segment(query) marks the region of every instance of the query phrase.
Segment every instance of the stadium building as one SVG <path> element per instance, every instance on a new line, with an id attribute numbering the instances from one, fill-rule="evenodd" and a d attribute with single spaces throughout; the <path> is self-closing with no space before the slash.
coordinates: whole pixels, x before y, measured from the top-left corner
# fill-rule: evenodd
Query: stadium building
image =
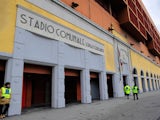
<path id="1" fill-rule="evenodd" d="M 11 82 L 12 92 L 12 98 L 9 113 L 9 115 L 18 115 L 22 113 L 24 109 L 41 107 L 62 108 L 71 103 L 90 103 L 94 100 L 104 100 L 112 98 L 124 96 L 123 86 L 127 84 L 133 86 L 136 82 L 140 90 L 140 93 L 152 91 L 160 89 L 160 35 L 144 6 L 140 0 L 1 0 L 0 9 L 0 79 L 0 83 L 1 87 L 5 82 Z"/>

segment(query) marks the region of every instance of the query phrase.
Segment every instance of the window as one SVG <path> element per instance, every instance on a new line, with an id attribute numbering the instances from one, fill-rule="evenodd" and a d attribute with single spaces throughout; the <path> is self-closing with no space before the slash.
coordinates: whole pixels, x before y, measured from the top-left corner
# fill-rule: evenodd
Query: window
<path id="1" fill-rule="evenodd" d="M 110 8 L 111 7 L 110 4 L 110 0 L 94 0 L 98 3 L 106 10 L 110 13 L 111 13 Z"/>
<path id="2" fill-rule="evenodd" d="M 115 19 L 119 20 L 120 19 L 119 16 L 120 15 L 123 13 L 124 9 L 126 9 L 126 5 L 124 1 L 120 0 L 94 0 L 99 4 L 107 11 L 109 12 L 107 13 L 110 13 Z"/>

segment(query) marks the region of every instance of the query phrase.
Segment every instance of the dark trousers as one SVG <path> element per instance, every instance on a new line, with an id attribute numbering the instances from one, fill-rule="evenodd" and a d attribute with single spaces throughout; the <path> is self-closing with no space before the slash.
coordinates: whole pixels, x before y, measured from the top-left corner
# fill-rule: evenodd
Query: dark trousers
<path id="1" fill-rule="evenodd" d="M 8 113 L 9 105 L 10 104 L 3 104 L 5 105 L 0 105 L 0 114 L 2 114 L 6 115 Z"/>
<path id="2" fill-rule="evenodd" d="M 134 101 L 136 96 L 137 100 L 138 100 L 138 93 L 133 93 Z"/>
<path id="3" fill-rule="evenodd" d="M 128 100 L 129 98 L 129 94 L 126 94 L 127 98 Z"/>

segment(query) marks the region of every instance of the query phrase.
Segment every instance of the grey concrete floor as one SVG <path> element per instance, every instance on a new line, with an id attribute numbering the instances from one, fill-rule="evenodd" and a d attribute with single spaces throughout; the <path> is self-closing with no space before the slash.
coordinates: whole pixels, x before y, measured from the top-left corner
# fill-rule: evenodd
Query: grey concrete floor
<path id="1" fill-rule="evenodd" d="M 144 93 L 139 95 L 139 100 L 134 101 L 132 95 L 128 101 L 126 98 L 127 97 L 110 99 L 105 101 L 94 101 L 93 103 L 89 104 L 76 104 L 70 105 L 65 108 L 59 109 L 40 109 L 32 110 L 19 116 L 12 116 L 4 119 L 7 120 L 160 120 L 160 91 L 153 91 L 155 92 L 150 92 Z"/>

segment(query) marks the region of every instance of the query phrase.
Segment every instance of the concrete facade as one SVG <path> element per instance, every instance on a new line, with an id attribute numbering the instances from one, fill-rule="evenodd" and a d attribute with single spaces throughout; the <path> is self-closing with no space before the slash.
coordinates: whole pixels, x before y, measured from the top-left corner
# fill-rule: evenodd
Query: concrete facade
<path id="1" fill-rule="evenodd" d="M 61 37 L 49 34 L 44 31 L 35 30 L 34 28 L 31 28 L 31 21 L 33 21 L 33 18 L 29 18 L 30 20 L 30 26 L 20 26 L 17 21 L 25 22 L 29 23 L 23 15 L 21 20 L 19 19 L 17 14 L 15 29 L 14 46 L 13 52 L 11 53 L 0 52 L 0 59 L 6 60 L 5 78 L 4 82 L 11 82 L 12 92 L 12 97 L 9 115 L 17 115 L 21 114 L 22 110 L 23 79 L 24 69 L 24 64 L 33 64 L 37 65 L 48 66 L 52 68 L 52 75 L 51 106 L 53 108 L 60 108 L 65 107 L 65 96 L 64 98 L 65 90 L 65 70 L 66 68 L 80 71 L 81 97 L 81 103 L 90 103 L 92 102 L 90 78 L 90 72 L 94 72 L 98 73 L 99 79 L 100 100 L 104 100 L 108 99 L 107 74 L 112 74 L 113 78 L 113 97 L 121 97 L 125 95 L 123 89 L 124 85 L 124 81 L 131 86 L 133 86 L 134 82 L 133 78 L 135 78 L 138 85 L 140 89 L 140 93 L 144 92 L 142 87 L 144 86 L 146 92 L 150 90 L 156 90 L 160 88 L 160 76 L 156 77 L 160 74 L 157 70 L 159 70 L 159 65 L 156 65 L 154 62 L 147 58 L 127 44 L 94 23 L 85 18 L 78 13 L 58 2 L 52 2 L 48 0 L 33 0 L 25 0 L 29 1 L 24 4 L 20 2 L 17 5 L 17 12 L 22 10 L 28 13 L 40 17 L 38 18 L 45 21 L 49 21 L 57 30 L 62 29 L 77 36 L 84 39 L 89 41 L 95 45 L 99 46 L 104 47 L 103 53 L 95 50 L 84 47 L 77 44 L 69 43 L 65 42 L 63 35 Z M 154 65 L 154 72 L 150 69 L 148 70 L 149 75 L 146 77 L 145 68 L 141 69 L 136 62 L 135 58 L 140 58 L 142 62 L 145 61 L 146 65 L 150 65 L 151 69 Z M 33 10 L 28 8 L 28 5 L 34 5 L 36 6 Z M 40 11 L 44 11 L 47 13 L 45 15 L 40 13 Z M 133 75 L 133 69 L 135 68 L 137 72 Z M 140 68 L 143 72 L 142 76 L 140 72 Z M 52 17 L 47 17 L 48 13 Z M 140 82 L 143 78 L 144 83 Z M 37 13 L 36 9 L 40 9 Z M 146 86 L 150 83 L 150 87 Z M 150 73 L 153 73 L 152 77 Z M 146 80 L 149 79 L 149 82 Z M 111 57 L 113 54 L 113 58 Z"/>
<path id="2" fill-rule="evenodd" d="M 10 59 L 7 64 L 6 77 L 5 79 L 12 83 L 13 91 L 13 99 L 11 104 L 10 115 L 21 114 L 21 107 L 22 101 L 21 97 L 22 93 L 23 67 L 25 63 L 29 63 L 41 65 L 50 66 L 53 68 L 52 77 L 52 107 L 54 108 L 58 108 L 65 107 L 64 90 L 65 86 L 64 85 L 64 70 L 65 68 L 69 68 L 76 69 L 81 71 L 81 80 L 82 98 L 81 102 L 84 103 L 91 103 L 90 86 L 90 77 L 89 75 L 90 71 L 95 71 L 99 73 L 100 91 L 100 100 L 104 100 L 108 98 L 107 94 L 106 75 L 104 56 L 92 53 L 92 52 L 71 46 L 60 41 L 53 40 L 43 37 L 40 36 L 17 27 L 16 30 L 15 38 L 14 51 L 13 58 Z M 15 112 L 15 107 L 17 108 Z"/>

